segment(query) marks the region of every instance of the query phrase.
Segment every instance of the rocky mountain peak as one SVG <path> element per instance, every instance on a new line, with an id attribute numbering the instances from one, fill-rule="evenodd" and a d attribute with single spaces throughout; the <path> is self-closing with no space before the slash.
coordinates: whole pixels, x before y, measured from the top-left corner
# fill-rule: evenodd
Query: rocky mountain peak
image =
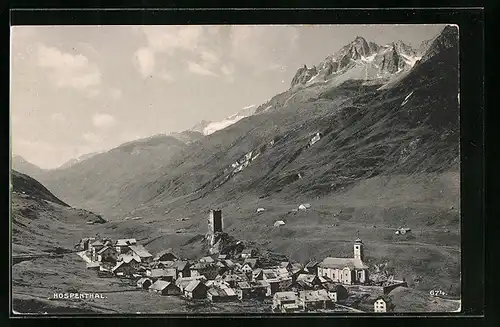
<path id="1" fill-rule="evenodd" d="M 428 48 L 425 52 L 422 57 L 422 61 L 426 61 L 433 56 L 449 48 L 457 46 L 458 42 L 458 29 L 457 26 L 447 25 L 443 30 L 436 38 L 432 40 L 428 46 Z"/>

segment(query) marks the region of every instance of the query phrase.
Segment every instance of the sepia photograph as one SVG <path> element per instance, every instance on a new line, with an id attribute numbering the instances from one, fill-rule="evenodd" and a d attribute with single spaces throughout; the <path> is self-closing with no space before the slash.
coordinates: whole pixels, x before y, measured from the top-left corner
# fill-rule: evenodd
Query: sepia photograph
<path id="1" fill-rule="evenodd" d="M 348 314 L 438 313 L 461 312 L 461 259 L 459 26 L 451 24 L 291 25 L 90 25 L 12 26 L 10 44 L 10 132 L 11 294 L 13 315 L 88 314 L 94 315 L 147 314 Z"/>

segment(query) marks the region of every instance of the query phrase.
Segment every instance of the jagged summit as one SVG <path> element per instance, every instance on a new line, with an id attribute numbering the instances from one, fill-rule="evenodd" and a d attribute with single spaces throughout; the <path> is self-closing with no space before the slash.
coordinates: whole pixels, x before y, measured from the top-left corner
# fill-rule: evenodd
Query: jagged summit
<path id="1" fill-rule="evenodd" d="M 358 67 L 364 68 L 363 72 L 355 72 L 350 78 L 357 79 L 361 78 L 367 80 L 371 79 L 386 78 L 388 75 L 397 73 L 410 68 L 420 59 L 417 55 L 417 51 L 402 41 L 398 40 L 382 46 L 367 40 L 360 36 L 356 36 L 356 38 L 348 44 L 344 46 L 338 51 L 327 57 L 317 66 L 308 69 L 306 65 L 297 71 L 291 82 L 291 87 L 318 82 L 324 82 L 335 79 L 335 77 L 345 74 Z"/>

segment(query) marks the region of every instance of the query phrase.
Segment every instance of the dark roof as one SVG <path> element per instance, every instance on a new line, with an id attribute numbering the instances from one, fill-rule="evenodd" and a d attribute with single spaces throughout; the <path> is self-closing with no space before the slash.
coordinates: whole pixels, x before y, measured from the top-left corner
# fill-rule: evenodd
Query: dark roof
<path id="1" fill-rule="evenodd" d="M 177 258 L 177 256 L 169 249 L 165 250 L 163 250 L 157 253 L 154 258 L 155 260 L 159 260 L 160 258 L 166 254 L 170 254 L 174 256 L 174 258 Z"/>
<path id="2" fill-rule="evenodd" d="M 129 248 L 140 257 L 143 258 L 152 257 L 152 255 L 145 249 L 143 245 L 130 245 Z"/>
<path id="3" fill-rule="evenodd" d="M 186 286 L 185 291 L 190 292 L 191 292 L 197 288 L 201 284 L 202 284 L 200 280 L 193 280 Z"/>
<path id="4" fill-rule="evenodd" d="M 243 289 L 250 289 L 251 287 L 248 282 L 238 282 L 237 284 L 238 288 Z"/>
<path id="5" fill-rule="evenodd" d="M 107 250 L 108 250 L 108 249 L 113 251 L 115 252 L 117 251 L 113 248 L 109 246 L 105 246 L 96 253 L 101 254 Z"/>
<path id="6" fill-rule="evenodd" d="M 336 268 L 341 269 L 347 267 L 351 269 L 365 269 L 369 268 L 359 259 L 349 258 L 339 258 L 327 257 L 322 261 L 320 265 L 321 267 L 330 268 Z"/>
<path id="7" fill-rule="evenodd" d="M 257 264 L 257 259 L 255 258 L 248 258 L 244 260 L 243 264 L 247 264 L 252 268 L 254 268 Z"/>
<path id="8" fill-rule="evenodd" d="M 305 268 L 308 268 L 313 267 L 319 264 L 319 262 L 315 260 L 312 260 L 308 262 L 305 266 Z"/>

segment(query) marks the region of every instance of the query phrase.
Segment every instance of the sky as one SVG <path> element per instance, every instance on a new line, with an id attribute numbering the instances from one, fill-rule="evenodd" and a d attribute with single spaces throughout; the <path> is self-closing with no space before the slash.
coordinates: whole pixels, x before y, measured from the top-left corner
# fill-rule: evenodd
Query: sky
<path id="1" fill-rule="evenodd" d="M 237 25 L 96 26 L 16 26 L 11 28 L 11 104 L 10 108 L 12 152 L 43 168 L 56 168 L 71 159 L 87 153 L 105 151 L 128 141 L 161 133 L 178 132 L 189 129 L 202 120 L 219 121 L 250 105 L 259 105 L 289 88 L 291 80 L 299 67 L 315 65 L 359 36 L 381 45 L 400 40 L 416 48 L 425 40 L 431 39 L 443 29 L 444 25 Z"/>

